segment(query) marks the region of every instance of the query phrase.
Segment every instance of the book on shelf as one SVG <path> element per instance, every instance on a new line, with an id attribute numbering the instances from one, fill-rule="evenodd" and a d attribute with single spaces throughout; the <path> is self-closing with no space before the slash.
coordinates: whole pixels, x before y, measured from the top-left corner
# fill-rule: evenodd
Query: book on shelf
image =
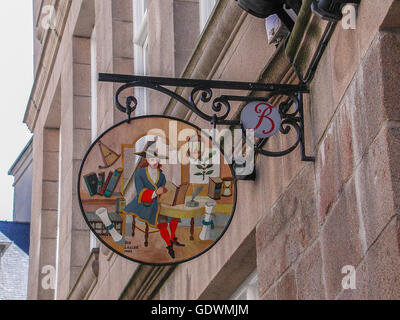
<path id="1" fill-rule="evenodd" d="M 105 173 L 106 172 L 102 171 L 98 173 L 98 182 L 97 193 L 100 194 L 100 190 L 101 192 L 103 186 L 105 182 Z"/>
<path id="2" fill-rule="evenodd" d="M 99 195 L 103 196 L 105 192 L 110 181 L 113 174 L 113 173 L 114 172 L 110 171 L 107 177 L 107 178 L 104 183 L 100 192 L 99 191 Z"/>
<path id="3" fill-rule="evenodd" d="M 92 172 L 84 176 L 83 177 L 84 180 L 90 196 L 93 196 L 97 194 L 98 186 L 98 178 L 96 173 Z"/>
<path id="4" fill-rule="evenodd" d="M 160 196 L 160 203 L 168 205 L 173 206 L 186 203 L 185 202 L 185 197 L 190 184 L 188 183 L 183 183 L 179 186 L 177 186 L 173 183 L 169 181 L 167 181 L 165 187 L 166 187 L 168 191 Z"/>
<path id="5" fill-rule="evenodd" d="M 105 197 L 111 197 L 121 177 L 122 172 L 122 168 L 118 168 L 120 169 L 117 169 L 113 172 L 111 177 L 109 181 L 105 191 L 104 194 Z"/>

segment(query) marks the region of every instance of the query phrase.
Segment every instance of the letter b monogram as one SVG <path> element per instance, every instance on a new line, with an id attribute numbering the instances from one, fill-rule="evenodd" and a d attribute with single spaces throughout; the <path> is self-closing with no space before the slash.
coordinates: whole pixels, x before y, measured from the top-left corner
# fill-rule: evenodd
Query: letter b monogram
<path id="1" fill-rule="evenodd" d="M 275 134 L 279 129 L 281 125 L 281 117 L 279 111 L 279 109 L 266 102 L 259 101 L 249 103 L 243 110 L 241 114 L 241 120 L 243 125 L 245 129 L 250 129 L 254 130 L 254 136 L 260 138 L 266 138 L 271 136 Z"/>

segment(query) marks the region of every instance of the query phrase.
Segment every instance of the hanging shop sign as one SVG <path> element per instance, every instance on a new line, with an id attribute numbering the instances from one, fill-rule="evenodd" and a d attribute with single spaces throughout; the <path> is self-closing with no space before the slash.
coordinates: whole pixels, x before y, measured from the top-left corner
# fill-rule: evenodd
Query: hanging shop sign
<path id="1" fill-rule="evenodd" d="M 130 119 L 111 128 L 102 134 L 91 146 L 85 156 L 80 169 L 78 191 L 79 200 L 83 216 L 91 230 L 104 245 L 123 257 L 144 264 L 161 265 L 179 263 L 192 259 L 206 252 L 221 238 L 231 222 L 235 207 L 237 193 L 234 173 L 223 152 L 213 144 L 210 138 L 197 127 L 187 122 L 168 117 L 158 116 L 145 116 Z"/>
<path id="2" fill-rule="evenodd" d="M 78 194 L 81 211 L 90 229 L 104 245 L 123 257 L 139 263 L 154 265 L 167 265 L 181 263 L 202 255 L 215 245 L 227 230 L 234 214 L 237 196 L 237 180 L 254 180 L 256 176 L 254 161 L 255 156 L 280 157 L 289 154 L 300 146 L 301 161 L 314 161 L 313 157 L 307 156 L 305 150 L 303 103 L 303 94 L 309 91 L 305 85 L 276 84 L 137 76 L 110 74 L 99 74 L 99 82 L 123 83 L 115 92 L 114 103 L 118 110 L 127 115 L 127 120 L 112 127 L 99 136 L 86 153 L 80 168 L 78 180 Z M 169 96 L 198 117 L 210 123 L 211 129 L 207 131 L 180 119 L 158 115 L 130 117 L 139 103 L 135 97 L 125 93 L 125 104 L 120 102 L 122 92 L 136 87 L 147 88 Z M 291 136 L 283 150 L 270 150 L 265 146 L 269 139 L 278 134 Z M 239 119 L 231 114 L 233 104 L 242 110 Z M 182 91 L 169 88 L 188 88 L 188 97 L 182 95 Z M 213 90 L 218 92 L 229 91 L 230 95 L 223 94 L 215 97 Z M 229 129 L 217 133 L 217 126 L 224 126 Z M 249 91 L 260 95 L 248 95 Z"/>

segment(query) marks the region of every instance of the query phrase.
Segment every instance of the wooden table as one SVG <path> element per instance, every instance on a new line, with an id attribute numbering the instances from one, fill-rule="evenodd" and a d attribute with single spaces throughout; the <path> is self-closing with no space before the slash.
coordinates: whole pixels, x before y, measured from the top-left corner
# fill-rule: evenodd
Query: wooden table
<path id="1" fill-rule="evenodd" d="M 194 240 L 194 218 L 204 215 L 206 213 L 205 208 L 205 203 L 211 201 L 215 201 L 207 197 L 198 197 L 194 200 L 200 203 L 198 207 L 190 207 L 186 206 L 186 202 L 190 201 L 192 197 L 186 197 L 185 204 L 175 205 L 177 206 L 172 206 L 161 204 L 160 216 L 161 215 L 167 216 L 173 218 L 191 218 L 190 235 L 190 240 Z M 214 209 L 213 213 L 224 214 L 232 214 L 233 204 L 223 203 L 218 203 L 219 200 L 216 200 L 217 203 Z"/>
<path id="2" fill-rule="evenodd" d="M 175 205 L 177 206 L 172 206 L 161 204 L 160 214 L 166 216 L 173 218 L 191 218 L 190 227 L 190 240 L 194 241 L 194 231 L 195 223 L 194 218 L 202 216 L 206 213 L 205 208 L 205 203 L 209 201 L 215 201 L 206 196 L 196 198 L 195 201 L 199 202 L 199 207 L 187 207 L 186 202 L 190 201 L 191 197 L 190 196 L 185 199 L 185 204 Z M 231 199 L 225 198 L 220 199 L 222 200 L 216 200 L 217 203 L 214 209 L 213 213 L 224 214 L 232 214 L 233 207 L 233 203 L 229 203 Z M 150 242 L 148 242 L 149 236 L 149 225 L 145 222 L 145 230 L 141 230 L 145 233 L 145 240 L 144 244 L 146 248 Z M 136 225 L 135 218 L 133 215 L 132 230 L 132 237 L 136 236 L 135 235 L 135 231 Z"/>

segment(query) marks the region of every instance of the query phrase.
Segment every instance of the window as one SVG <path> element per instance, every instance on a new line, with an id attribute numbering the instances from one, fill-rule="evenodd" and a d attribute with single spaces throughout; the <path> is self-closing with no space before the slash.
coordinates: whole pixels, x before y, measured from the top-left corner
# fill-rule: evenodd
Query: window
<path id="1" fill-rule="evenodd" d="M 148 21 L 147 14 L 147 0 L 133 0 L 133 7 L 134 49 L 134 73 L 138 75 L 148 75 L 149 71 L 148 56 L 148 29 L 147 25 Z M 140 87 L 135 89 L 135 94 L 138 100 L 142 102 L 135 111 L 136 115 L 144 115 L 148 114 L 149 110 L 149 98 L 148 89 Z"/>
<path id="2" fill-rule="evenodd" d="M 93 29 L 90 42 L 91 79 L 91 141 L 94 142 L 98 135 L 97 130 L 97 70 L 97 46 L 96 33 L 96 29 Z M 100 247 L 96 236 L 90 231 L 90 250 Z"/>
<path id="3" fill-rule="evenodd" d="M 258 276 L 257 271 L 252 272 L 247 278 L 239 287 L 236 291 L 231 297 L 231 300 L 257 300 L 259 299 L 258 290 Z"/>
<path id="4" fill-rule="evenodd" d="M 96 32 L 95 28 L 92 33 L 90 44 L 91 56 L 91 135 L 92 143 L 97 137 L 97 49 Z"/>
<path id="5" fill-rule="evenodd" d="M 273 44 L 277 47 L 283 39 L 285 39 L 289 32 L 288 26 L 279 18 L 277 14 L 272 14 L 265 19 L 266 28 L 268 39 L 269 44 Z M 288 21 L 293 21 L 290 23 L 295 23 L 297 19 L 297 13 L 292 9 L 288 9 L 284 8 L 284 10 L 287 14 Z"/>
<path id="6" fill-rule="evenodd" d="M 4 255 L 6 251 L 11 244 L 10 242 L 1 242 L 0 245 L 0 258 Z"/>
<path id="7" fill-rule="evenodd" d="M 215 7 L 219 0 L 199 0 L 199 11 L 200 29 L 200 33 L 202 32 L 207 23 L 210 16 L 213 11 L 214 7 Z"/>

